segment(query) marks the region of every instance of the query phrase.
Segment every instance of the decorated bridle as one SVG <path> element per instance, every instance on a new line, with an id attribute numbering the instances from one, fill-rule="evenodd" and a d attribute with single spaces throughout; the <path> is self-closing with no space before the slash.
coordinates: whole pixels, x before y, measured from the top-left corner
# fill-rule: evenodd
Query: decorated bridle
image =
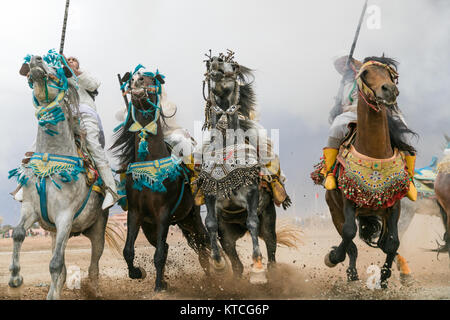
<path id="1" fill-rule="evenodd" d="M 33 103 L 36 109 L 35 114 L 39 125 L 44 128 L 44 132 L 52 136 L 58 134 L 58 132 L 49 128 L 48 125 L 55 125 L 60 122 L 66 120 L 65 116 L 60 104 L 62 100 L 63 100 L 68 89 L 68 80 L 64 70 L 64 67 L 68 68 L 76 80 L 76 76 L 68 65 L 64 57 L 55 51 L 55 49 L 50 49 L 47 54 L 42 57 L 45 62 L 56 71 L 56 75 L 45 71 L 44 79 L 45 93 L 46 97 L 45 102 L 50 104 L 42 107 L 33 92 Z M 48 98 L 48 86 L 60 90 L 54 100 L 50 102 Z M 29 85 L 33 90 L 33 83 L 30 72 L 27 76 Z M 33 55 L 27 55 L 24 59 L 24 63 L 30 63 Z"/>
<path id="2" fill-rule="evenodd" d="M 149 72 L 143 72 L 142 75 L 153 78 L 155 81 L 155 85 L 151 85 L 144 88 L 145 100 L 154 108 L 149 110 L 137 109 L 143 116 L 145 118 L 149 118 L 152 112 L 154 113 L 154 117 L 152 121 L 145 126 L 141 125 L 136 118 L 136 108 L 133 104 L 131 98 L 128 105 L 127 116 L 124 122 L 115 128 L 114 133 L 122 127 L 128 122 L 131 114 L 133 123 L 128 130 L 131 132 L 139 132 L 140 141 L 138 149 L 138 156 L 140 160 L 145 160 L 145 159 L 149 153 L 147 140 L 148 134 L 156 135 L 158 127 L 157 122 L 161 112 L 161 108 L 160 104 L 161 98 L 160 96 L 162 92 L 161 82 L 158 80 L 158 76 L 162 79 L 166 78 L 157 70 L 155 73 Z M 125 95 L 129 93 L 132 94 L 131 81 L 134 75 L 141 69 L 145 67 L 140 64 L 130 74 L 129 79 L 125 82 L 123 84 L 120 89 L 122 90 L 127 89 L 122 93 Z M 150 95 L 156 95 L 156 104 L 150 100 Z"/>
<path id="3" fill-rule="evenodd" d="M 234 61 L 234 52 L 230 50 L 226 50 L 228 51 L 227 55 L 220 53 L 218 57 L 212 57 L 210 49 L 210 54 L 204 54 L 209 58 L 205 60 L 207 68 L 203 82 L 203 96 L 206 102 L 205 113 L 205 122 L 202 129 L 211 129 L 213 125 L 213 116 L 220 116 L 216 126 L 219 130 L 226 130 L 228 127 L 228 118 L 234 115 L 240 108 L 239 102 L 240 90 L 239 91 L 240 86 L 238 80 L 239 64 Z M 235 82 L 234 97 L 234 101 L 228 109 L 224 110 L 218 106 L 210 83 L 211 81 L 218 82 L 223 80 L 225 78 L 231 78 Z M 220 58 L 221 62 L 232 64 L 233 67 L 233 71 L 224 73 L 216 72 L 212 67 L 213 61 Z M 208 84 L 208 97 L 205 96 L 205 84 Z"/>
<path id="4" fill-rule="evenodd" d="M 381 106 L 385 105 L 388 106 L 396 106 L 397 102 L 389 103 L 383 99 L 379 98 L 373 90 L 373 89 L 369 87 L 362 76 L 367 67 L 371 65 L 375 65 L 380 66 L 386 69 L 389 73 L 392 81 L 397 85 L 399 76 L 396 70 L 391 66 L 387 64 L 372 60 L 370 60 L 363 64 L 355 78 L 358 86 L 358 90 L 360 95 L 366 103 L 370 107 L 377 112 L 381 111 Z"/>

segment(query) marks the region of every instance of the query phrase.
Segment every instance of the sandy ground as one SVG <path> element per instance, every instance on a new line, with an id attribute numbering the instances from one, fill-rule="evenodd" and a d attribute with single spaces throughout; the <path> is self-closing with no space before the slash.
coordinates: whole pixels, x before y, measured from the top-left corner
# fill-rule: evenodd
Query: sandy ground
<path id="1" fill-rule="evenodd" d="M 333 245 L 337 245 L 341 239 L 329 221 L 320 224 L 305 226 L 298 249 L 277 247 L 277 267 L 268 274 L 269 282 L 264 285 L 250 285 L 249 280 L 249 269 L 251 261 L 251 242 L 248 236 L 238 240 L 238 251 L 245 267 L 243 278 L 236 280 L 228 273 L 222 277 L 206 278 L 200 267 L 195 253 L 187 245 L 177 227 L 171 227 L 168 238 L 170 247 L 166 268 L 166 278 L 170 287 L 165 293 L 156 295 L 153 291 L 155 275 L 153 260 L 154 249 L 141 234 L 137 237 L 135 262 L 147 270 L 147 277 L 142 280 L 129 279 L 124 259 L 115 255 L 107 247 L 100 261 L 101 274 L 100 287 L 103 299 L 288 299 L 401 299 L 450 299 L 450 264 L 448 254 L 440 254 L 438 258 L 435 252 L 425 252 L 423 248 L 436 248 L 435 240 L 443 235 L 443 227 L 438 217 L 416 214 L 401 241 L 400 253 L 405 256 L 412 270 L 413 280 L 409 285 L 403 285 L 400 280 L 399 273 L 394 266 L 388 289 L 370 290 L 365 283 L 372 275 L 366 272 L 371 263 L 381 267 L 386 256 L 378 249 L 370 248 L 357 238 L 356 243 L 359 250 L 357 265 L 360 280 L 347 284 L 345 271 L 348 265 L 348 259 L 334 268 L 327 268 L 323 262 L 324 256 Z M 50 238 L 26 238 L 22 248 L 21 261 L 21 273 L 24 278 L 24 284 L 20 290 L 10 290 L 8 284 L 12 245 L 12 239 L 0 239 L 0 299 L 45 299 L 50 281 L 49 267 L 50 255 Z M 64 288 L 62 299 L 91 299 L 85 283 L 90 257 L 90 244 L 87 238 L 81 237 L 70 238 L 66 252 L 66 267 L 77 266 L 82 270 L 83 280 L 81 289 Z M 264 261 L 266 261 L 265 246 L 262 244 Z"/>

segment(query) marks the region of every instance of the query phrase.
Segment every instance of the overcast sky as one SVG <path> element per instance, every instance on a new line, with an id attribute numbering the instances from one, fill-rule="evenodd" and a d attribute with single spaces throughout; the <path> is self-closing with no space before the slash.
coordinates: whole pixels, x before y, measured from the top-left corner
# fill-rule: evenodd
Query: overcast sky
<path id="1" fill-rule="evenodd" d="M 332 58 L 341 51 L 349 51 L 364 0 L 273 1 L 259 0 L 149 0 L 113 1 L 71 0 L 64 54 L 78 56 L 81 66 L 102 82 L 96 102 L 107 135 L 107 146 L 111 145 L 111 131 L 118 124 L 113 115 L 123 103 L 116 75 L 130 70 L 140 63 L 152 71 L 158 68 L 166 77 L 166 87 L 169 99 L 178 105 L 178 122 L 192 132 L 196 121 L 203 121 L 204 103 L 201 92 L 204 70 L 204 54 L 211 48 L 215 54 L 230 49 L 236 52 L 235 61 L 255 70 L 255 87 L 262 124 L 268 129 L 280 129 L 280 155 L 282 167 L 288 179 L 288 190 L 296 205 L 291 211 L 301 215 L 311 214 L 315 210 L 314 195 L 319 192 L 318 209 L 325 210 L 323 190 L 313 185 L 309 177 L 312 167 L 318 160 L 327 138 L 329 125 L 327 118 L 341 79 L 332 64 Z M 442 156 L 443 133 L 450 134 L 450 64 L 448 59 L 450 44 L 450 0 L 370 0 L 368 6 L 375 5 L 380 9 L 380 28 L 368 28 L 376 16 L 375 10 L 366 14 L 354 56 L 360 59 L 369 56 L 385 54 L 399 60 L 399 104 L 410 127 L 421 136 L 413 142 L 418 150 L 417 167 L 428 165 L 432 155 Z M 31 92 L 25 79 L 17 73 L 26 54 L 44 54 L 51 48 L 59 49 L 65 0 L 16 0 L 2 3 L 0 15 L 0 73 L 0 99 L 2 110 L 0 133 L 1 158 L 0 215 L 4 217 L 4 224 L 17 224 L 20 206 L 7 193 L 15 188 L 15 182 L 7 180 L 7 171 L 16 167 L 35 138 L 37 127 L 31 100 Z"/>

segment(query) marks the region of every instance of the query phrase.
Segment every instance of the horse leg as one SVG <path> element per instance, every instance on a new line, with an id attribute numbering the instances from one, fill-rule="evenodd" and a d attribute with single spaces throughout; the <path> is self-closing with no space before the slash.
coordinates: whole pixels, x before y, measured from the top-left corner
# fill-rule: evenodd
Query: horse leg
<path id="1" fill-rule="evenodd" d="M 51 283 L 49 291 L 47 297 L 48 300 L 60 299 L 61 291 L 65 282 L 67 273 L 66 269 L 64 256 L 65 252 L 66 245 L 69 238 L 72 227 L 72 223 L 73 215 L 70 211 L 62 211 L 58 217 L 55 223 L 56 227 L 56 233 L 52 258 L 50 262 L 49 268 L 51 276 Z"/>
<path id="2" fill-rule="evenodd" d="M 260 234 L 266 245 L 268 258 L 268 267 L 269 269 L 274 267 L 276 263 L 276 257 L 275 257 L 277 245 L 276 224 L 276 211 L 273 202 L 270 202 L 261 215 L 260 222 Z"/>
<path id="3" fill-rule="evenodd" d="M 436 201 L 440 210 L 445 232 L 444 231 L 443 239 L 445 243 L 446 244 L 441 247 L 439 244 L 438 252 L 442 249 L 443 249 L 447 248 L 450 259 L 450 219 L 447 214 L 446 210 L 444 208 L 439 202 L 440 201 Z M 450 208 L 450 203 L 449 206 Z"/>
<path id="4" fill-rule="evenodd" d="M 157 227 L 157 241 L 156 250 L 154 254 L 154 263 L 156 270 L 155 288 L 154 291 L 159 292 L 167 289 L 167 284 L 164 278 L 164 269 L 167 257 L 168 251 L 169 246 L 166 241 L 169 227 L 170 226 L 169 219 L 170 219 L 168 210 L 164 210 L 159 216 L 161 218 Z"/>
<path id="5" fill-rule="evenodd" d="M 132 279 L 140 279 L 145 278 L 145 273 L 143 269 L 134 267 L 135 248 L 134 247 L 135 241 L 137 237 L 141 223 L 141 220 L 137 211 L 135 210 L 129 210 L 127 217 L 127 235 L 126 242 L 124 247 L 123 254 L 127 264 L 129 273 L 129 277 Z"/>
<path id="6" fill-rule="evenodd" d="M 90 280 L 94 295 L 96 297 L 100 296 L 98 285 L 99 275 L 99 261 L 103 253 L 104 248 L 105 236 L 105 231 L 108 215 L 107 217 L 108 211 L 100 210 L 97 220 L 94 223 L 89 229 L 83 232 L 84 235 L 90 239 L 91 245 L 91 259 L 88 274 Z"/>
<path id="7" fill-rule="evenodd" d="M 356 267 L 356 263 L 358 252 L 357 247 L 353 241 L 351 241 L 348 246 L 346 251 L 348 256 L 349 256 L 349 266 L 347 270 L 346 269 L 347 276 L 347 280 L 350 281 L 354 281 L 359 280 L 357 271 Z"/>
<path id="8" fill-rule="evenodd" d="M 148 222 L 143 221 L 142 224 L 142 229 L 145 236 L 151 245 L 153 245 L 156 249 L 157 243 L 157 228 L 156 224 L 152 224 Z"/>
<path id="9" fill-rule="evenodd" d="M 26 230 L 32 226 L 39 219 L 33 209 L 32 205 L 28 202 L 23 202 L 21 209 L 21 218 L 19 223 L 13 230 L 12 236 L 13 238 L 13 247 L 12 262 L 10 268 L 11 276 L 8 285 L 13 288 L 17 288 L 21 286 L 23 282 L 23 278 L 20 274 L 20 264 L 19 260 L 21 247 L 26 235 Z"/>
<path id="10" fill-rule="evenodd" d="M 357 229 L 355 218 L 356 210 L 352 202 L 346 199 L 344 201 L 344 209 L 343 207 L 345 221 L 344 222 L 341 235 L 342 236 L 342 240 L 338 247 L 336 247 L 328 253 L 325 259 L 328 266 L 333 266 L 344 261 L 348 246 L 349 246 L 353 239 L 356 235 Z M 356 262 L 356 256 L 355 259 Z"/>
<path id="11" fill-rule="evenodd" d="M 207 231 L 202 222 L 200 214 L 200 207 L 194 205 L 190 214 L 182 221 L 178 224 L 187 240 L 189 246 L 195 250 L 199 256 L 199 262 L 206 275 L 209 276 L 210 275 L 209 254 L 209 243 Z"/>
<path id="12" fill-rule="evenodd" d="M 218 226 L 216 210 L 216 198 L 213 196 L 205 196 L 205 204 L 207 208 L 207 214 L 205 220 L 205 224 L 209 235 L 211 248 L 212 249 L 211 256 L 214 268 L 216 269 L 223 270 L 225 267 L 225 261 L 221 261 L 221 257 L 220 252 L 217 241 L 218 231 Z"/>
<path id="13" fill-rule="evenodd" d="M 236 224 L 227 223 L 223 221 L 219 220 L 219 237 L 221 245 L 230 260 L 232 266 L 233 274 L 236 278 L 241 278 L 243 271 L 243 265 L 238 256 L 236 249 L 236 241 L 245 234 L 247 230 L 240 225 Z"/>
<path id="14" fill-rule="evenodd" d="M 267 282 L 266 273 L 264 267 L 262 263 L 262 256 L 259 245 L 259 238 L 258 240 L 260 226 L 259 225 L 258 209 L 259 197 L 259 191 L 257 185 L 256 187 L 251 188 L 246 196 L 247 204 L 247 217 L 246 226 L 250 233 L 252 239 L 253 251 L 252 255 L 253 263 L 251 272 L 250 277 L 250 282 L 253 284 L 262 284 Z"/>
<path id="15" fill-rule="evenodd" d="M 397 254 L 398 246 L 399 248 L 400 242 L 398 236 L 398 230 L 397 225 L 400 213 L 400 202 L 398 201 L 393 207 L 388 209 L 386 220 L 386 231 L 382 237 L 379 241 L 379 246 L 387 256 L 384 264 L 381 270 L 381 274 L 380 283 L 383 289 L 387 288 L 388 280 L 391 275 L 391 269 L 393 261 Z"/>
<path id="16" fill-rule="evenodd" d="M 396 253 L 396 257 L 395 257 L 394 261 L 397 265 L 398 269 L 400 272 L 400 280 L 403 286 L 404 285 L 410 285 L 412 282 L 412 278 L 411 271 L 405 258 L 398 253 Z"/>

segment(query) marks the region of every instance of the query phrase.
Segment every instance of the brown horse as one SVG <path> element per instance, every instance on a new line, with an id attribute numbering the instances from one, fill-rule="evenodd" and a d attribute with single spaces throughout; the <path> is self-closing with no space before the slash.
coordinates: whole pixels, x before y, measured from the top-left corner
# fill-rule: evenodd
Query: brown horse
<path id="1" fill-rule="evenodd" d="M 131 100 L 128 111 L 128 115 L 121 129 L 117 131 L 114 144 L 111 148 L 120 159 L 122 168 L 127 167 L 126 175 L 126 192 L 128 204 L 127 237 L 123 254 L 128 266 L 129 277 L 133 279 L 145 278 L 145 273 L 142 268 L 134 266 L 134 244 L 141 226 L 147 239 L 156 249 L 154 256 L 154 262 L 156 270 L 155 291 L 165 290 L 168 286 L 164 280 L 164 268 L 166 261 L 169 247 L 166 242 L 169 226 L 176 224 L 180 227 L 188 243 L 199 255 L 200 264 L 207 274 L 209 274 L 209 239 L 205 228 L 201 220 L 199 207 L 195 206 L 185 167 L 172 156 L 165 142 L 161 124 L 165 117 L 160 106 L 161 85 L 164 81 L 162 75 L 146 72 L 140 73 L 140 64 L 132 74 L 128 73 L 122 78 L 131 93 Z"/>
<path id="2" fill-rule="evenodd" d="M 445 228 L 445 232 L 444 236 L 445 246 L 448 250 L 449 256 L 450 258 L 450 221 L 449 217 L 450 211 L 450 155 L 448 155 L 438 164 L 437 171 L 438 173 L 434 184 L 434 188 L 436 196 L 441 212 L 444 223 Z"/>
<path id="3" fill-rule="evenodd" d="M 325 258 L 326 265 L 332 267 L 345 260 L 345 255 L 349 254 L 350 262 L 347 275 L 349 281 L 359 280 L 356 268 L 357 248 L 352 239 L 356 236 L 357 228 L 356 220 L 359 220 L 359 235 L 368 245 L 381 248 L 387 256 L 381 271 L 380 287 L 386 288 L 388 279 L 391 275 L 391 268 L 400 244 L 397 225 L 401 209 L 399 200 L 405 195 L 409 187 L 409 179 L 401 155 L 397 150 L 414 154 L 415 150 L 404 141 L 404 134 L 412 133 L 401 120 L 394 116 L 397 110 L 396 99 L 399 93 L 396 84 L 397 76 L 396 69 L 396 60 L 383 57 L 366 57 L 357 77 L 359 96 L 357 108 L 357 120 L 356 135 L 350 140 L 349 149 L 342 148 L 334 171 L 339 173 L 338 184 L 339 189 L 326 191 L 326 200 L 329 207 L 334 225 L 342 238 L 342 242 L 328 253 Z M 395 183 L 389 199 L 383 194 L 369 200 L 372 195 L 365 193 L 365 186 L 355 185 L 349 190 L 350 180 L 345 181 L 346 170 L 351 171 L 347 166 L 346 154 L 352 154 L 357 163 L 368 165 L 373 170 L 370 176 L 362 176 L 361 172 L 353 172 L 355 176 L 359 174 L 362 182 L 373 183 L 372 187 L 383 187 L 372 181 L 383 180 L 379 175 L 383 168 L 394 166 L 400 167 L 398 172 L 392 174 L 393 179 L 387 183 Z M 374 242 L 375 237 L 379 237 L 378 242 Z"/>

